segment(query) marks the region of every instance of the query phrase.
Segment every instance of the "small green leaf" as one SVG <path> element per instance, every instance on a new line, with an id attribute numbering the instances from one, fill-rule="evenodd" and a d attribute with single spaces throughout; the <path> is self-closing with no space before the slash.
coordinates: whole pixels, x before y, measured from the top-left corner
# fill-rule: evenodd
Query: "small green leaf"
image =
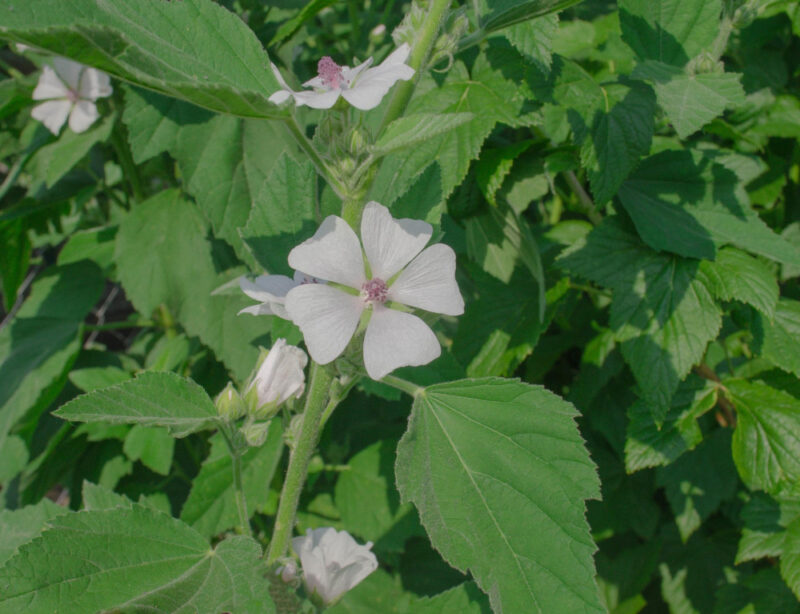
<path id="1" fill-rule="evenodd" d="M 800 301 L 785 298 L 780 298 L 773 319 L 761 316 L 757 317 L 754 333 L 758 350 L 763 357 L 782 369 L 800 377 Z"/>
<path id="2" fill-rule="evenodd" d="M 161 372 L 145 372 L 133 380 L 82 395 L 66 404 L 54 413 L 65 420 L 84 422 L 107 422 L 113 424 L 138 424 L 146 426 L 165 426 L 174 437 L 182 437 L 196 431 L 215 427 L 217 414 L 214 404 L 203 389 L 193 381 L 171 373 Z"/>
<path id="3" fill-rule="evenodd" d="M 583 0 L 526 0 L 522 2 L 515 0 L 488 0 L 487 5 L 490 11 L 488 15 L 483 22 L 483 30 L 488 33 L 532 19 L 562 10 Z"/>
<path id="4" fill-rule="evenodd" d="M 733 457 L 740 475 L 745 483 L 752 489 L 776 493 L 783 485 L 795 489 L 800 481 L 800 402 L 795 397 L 760 382 L 747 382 L 743 380 L 731 380 L 724 383 L 736 408 L 738 420 L 732 444 Z"/>
<path id="5" fill-rule="evenodd" d="M 738 614 L 800 614 L 800 604 L 781 577 L 776 568 L 770 567 L 738 580 L 737 583 L 727 583 L 720 587 L 716 594 L 717 600 L 715 605 L 714 614 L 728 614 L 734 612 Z"/>
<path id="6" fill-rule="evenodd" d="M 525 58 L 531 61 L 541 70 L 549 70 L 552 63 L 552 47 L 553 39 L 557 34 L 559 26 L 558 14 L 550 14 L 513 25 L 505 30 L 504 35 Z"/>
<path id="7" fill-rule="evenodd" d="M 426 113 L 419 113 L 402 117 L 389 124 L 381 136 L 372 148 L 373 153 L 379 156 L 423 142 L 435 136 L 449 131 L 470 121 L 474 118 L 474 114 L 469 112 L 457 113 L 444 114 Z"/>
<path id="8" fill-rule="evenodd" d="M 718 251 L 715 261 L 702 261 L 701 268 L 711 282 L 711 289 L 718 299 L 727 301 L 736 300 L 752 305 L 768 318 L 772 319 L 778 303 L 779 289 L 775 276 L 764 263 L 735 248 L 725 247 Z"/>
<path id="9" fill-rule="evenodd" d="M 147 427 L 137 423 L 127 434 L 124 442 L 123 449 L 127 457 L 132 461 L 139 460 L 148 468 L 161 475 L 168 475 L 172 462 L 175 441 L 166 430 L 159 428 Z"/>
<path id="10" fill-rule="evenodd" d="M 308 21 L 314 18 L 319 12 L 328 7 L 335 4 L 336 0 L 310 0 L 297 15 L 283 23 L 275 34 L 270 42 L 270 46 L 276 45 L 284 41 L 292 36 Z"/>
<path id="11" fill-rule="evenodd" d="M 29 542 L 40 534 L 49 520 L 59 515 L 69 513 L 69 509 L 58 505 L 48 499 L 44 499 L 38 503 L 15 510 L 0 510 L 0 567 L 16 552 L 18 547 Z"/>
<path id="12" fill-rule="evenodd" d="M 415 398 L 408 430 L 399 443 L 396 467 L 397 483 L 404 501 L 413 501 L 434 545 L 450 564 L 463 571 L 469 570 L 490 599 L 495 612 L 601 612 L 591 555 L 595 550 L 585 519 L 584 499 L 599 496 L 599 480 L 573 420 L 577 413 L 571 405 L 544 389 L 512 380 L 488 378 L 431 385 Z"/>
<path id="13" fill-rule="evenodd" d="M 783 551 L 786 537 L 786 528 L 800 517 L 800 498 L 778 495 L 774 498 L 762 492 L 754 492 L 749 500 L 743 507 L 741 511 L 741 519 L 743 523 L 742 532 L 736 557 L 737 564 L 747 561 L 767 557 L 779 557 Z"/>

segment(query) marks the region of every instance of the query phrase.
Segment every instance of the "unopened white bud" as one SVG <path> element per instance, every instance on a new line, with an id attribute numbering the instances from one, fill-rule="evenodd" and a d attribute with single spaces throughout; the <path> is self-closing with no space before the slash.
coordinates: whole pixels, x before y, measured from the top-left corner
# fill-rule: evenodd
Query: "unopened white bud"
<path id="1" fill-rule="evenodd" d="M 260 364 L 247 389 L 246 399 L 250 415 L 257 419 L 266 419 L 275 413 L 281 404 L 293 397 L 298 398 L 303 394 L 305 386 L 304 369 L 308 361 L 307 355 L 300 349 L 294 346 L 287 345 L 285 339 L 278 339 L 269 352 L 262 356 Z"/>

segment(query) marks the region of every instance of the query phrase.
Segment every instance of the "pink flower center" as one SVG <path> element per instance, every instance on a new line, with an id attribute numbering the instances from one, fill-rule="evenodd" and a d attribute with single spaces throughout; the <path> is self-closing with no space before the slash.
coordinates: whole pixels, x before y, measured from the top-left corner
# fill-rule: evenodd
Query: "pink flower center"
<path id="1" fill-rule="evenodd" d="M 384 304 L 387 299 L 388 288 L 385 282 L 378 278 L 373 278 L 362 285 L 361 295 L 364 301 L 369 304 L 376 303 Z"/>
<path id="2" fill-rule="evenodd" d="M 79 98 L 79 93 L 70 88 L 67 89 L 66 97 L 70 102 L 74 104 L 78 102 Z"/>
<path id="3" fill-rule="evenodd" d="M 323 56 L 318 63 L 318 75 L 325 86 L 333 89 L 337 89 L 343 84 L 344 80 L 342 72 L 342 67 L 335 63 L 330 56 Z"/>

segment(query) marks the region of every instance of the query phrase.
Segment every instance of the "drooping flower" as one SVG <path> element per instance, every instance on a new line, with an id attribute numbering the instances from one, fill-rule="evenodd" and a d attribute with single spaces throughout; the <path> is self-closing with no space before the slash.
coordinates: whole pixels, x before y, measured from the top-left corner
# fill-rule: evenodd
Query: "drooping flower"
<path id="1" fill-rule="evenodd" d="M 305 379 L 304 370 L 308 360 L 307 355 L 299 348 L 287 344 L 285 338 L 277 340 L 262 361 L 256 373 L 245 392 L 245 397 L 254 416 L 260 418 L 268 417 L 279 406 L 291 397 L 299 398 L 303 394 L 305 386 Z"/>
<path id="2" fill-rule="evenodd" d="M 320 280 L 306 275 L 300 271 L 296 271 L 293 279 L 283 275 L 260 275 L 253 282 L 244 277 L 239 278 L 239 284 L 242 291 L 252 299 L 259 301 L 259 304 L 241 309 L 238 314 L 246 313 L 254 315 L 274 315 L 284 319 L 290 319 L 285 309 L 285 298 L 288 291 L 299 285 L 309 283 L 325 283 Z"/>
<path id="3" fill-rule="evenodd" d="M 106 73 L 65 58 L 58 57 L 53 59 L 53 68 L 45 64 L 33 94 L 33 100 L 46 100 L 32 109 L 32 117 L 42 122 L 53 134 L 57 135 L 68 118 L 70 129 L 77 133 L 83 132 L 91 126 L 99 116 L 95 102 L 98 98 L 110 96 L 113 90 L 110 84 L 110 78 Z"/>
<path id="4" fill-rule="evenodd" d="M 367 204 L 363 212 L 361 230 L 366 263 L 358 237 L 346 222 L 338 216 L 328 216 L 313 237 L 293 249 L 288 256 L 290 266 L 334 283 L 301 285 L 291 289 L 286 296 L 285 308 L 292 321 L 300 327 L 310 354 L 317 363 L 328 364 L 342 353 L 354 334 L 365 310 L 372 310 L 364 338 L 364 363 L 370 378 L 379 379 L 398 367 L 424 365 L 439 356 L 441 349 L 435 334 L 425 322 L 415 315 L 395 308 L 399 304 L 447 315 L 463 314 L 464 304 L 455 279 L 455 252 L 447 245 L 435 244 L 423 250 L 432 235 L 432 227 L 423 221 L 407 219 L 393 219 L 387 208 L 374 201 Z M 351 293 L 333 284 L 356 290 Z"/>
<path id="5" fill-rule="evenodd" d="M 306 105 L 317 110 L 331 108 L 341 96 L 359 110 L 369 110 L 376 107 L 391 87 L 399 80 L 409 80 L 415 73 L 414 69 L 405 64 L 410 52 L 409 44 L 403 44 L 394 51 L 378 66 L 371 68 L 372 58 L 355 67 L 339 66 L 328 55 L 318 61 L 318 76 L 302 84 L 313 90 L 294 91 L 286 83 L 276 66 L 272 63 L 272 69 L 282 89 L 272 94 L 268 100 L 279 105 L 292 97 L 298 106 Z"/>
<path id="6" fill-rule="evenodd" d="M 347 591 L 353 588 L 377 568 L 377 559 L 371 551 L 372 541 L 362 546 L 357 543 L 349 533 L 331 528 L 319 528 L 314 530 L 308 529 L 305 536 L 292 538 L 292 548 L 300 558 L 304 583 L 309 593 L 318 598 L 326 605 L 332 604 Z"/>

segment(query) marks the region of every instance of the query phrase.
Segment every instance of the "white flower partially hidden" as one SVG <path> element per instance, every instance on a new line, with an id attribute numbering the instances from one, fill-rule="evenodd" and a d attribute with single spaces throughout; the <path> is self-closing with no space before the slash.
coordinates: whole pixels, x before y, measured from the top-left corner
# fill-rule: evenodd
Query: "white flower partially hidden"
<path id="1" fill-rule="evenodd" d="M 42 122 L 53 134 L 57 135 L 68 118 L 70 127 L 76 133 L 84 132 L 94 123 L 99 116 L 95 102 L 98 98 L 110 96 L 113 92 L 109 76 L 103 72 L 65 58 L 58 57 L 53 60 L 53 67 L 45 65 L 33 94 L 33 99 L 47 101 L 32 108 L 32 117 Z"/>
<path id="2" fill-rule="evenodd" d="M 378 565 L 376 557 L 370 550 L 373 543 L 369 542 L 364 546 L 358 544 L 349 533 L 331 528 L 319 528 L 314 530 L 308 529 L 305 536 L 292 538 L 292 548 L 300 558 L 305 586 L 311 595 L 315 595 L 327 605 L 333 603 L 344 593 L 354 587 L 376 569 Z"/>
<path id="3" fill-rule="evenodd" d="M 290 319 L 285 309 L 285 298 L 288 291 L 299 285 L 309 283 L 325 283 L 320 280 L 306 275 L 300 271 L 296 271 L 293 279 L 283 275 L 260 275 L 253 282 L 244 277 L 239 278 L 239 284 L 242 291 L 252 299 L 259 301 L 259 304 L 241 309 L 238 314 L 246 313 L 254 315 L 274 315 L 284 319 Z"/>
<path id="4" fill-rule="evenodd" d="M 437 243 L 423 250 L 432 235 L 432 227 L 423 221 L 392 218 L 387 208 L 371 201 L 364 209 L 361 227 L 361 235 L 370 273 L 368 277 L 359 239 L 347 223 L 338 216 L 328 216 L 313 237 L 293 249 L 289 255 L 289 266 L 356 290 L 350 293 L 333 285 L 305 284 L 291 289 L 286 296 L 285 309 L 303 333 L 308 351 L 317 363 L 328 364 L 342 353 L 355 332 L 365 309 L 372 311 L 365 333 L 363 354 L 366 371 L 376 381 L 398 367 L 424 365 L 439 356 L 441 349 L 436 336 L 427 324 L 413 314 L 391 308 L 390 301 L 440 314 L 457 315 L 463 314 L 464 304 L 455 279 L 455 254 L 449 246 Z"/>
<path id="5" fill-rule="evenodd" d="M 287 344 L 285 339 L 278 339 L 263 360 L 257 372 L 246 390 L 245 397 L 255 414 L 268 414 L 291 397 L 299 398 L 303 394 L 305 386 L 305 380 L 304 369 L 308 361 L 307 355 L 299 348 Z"/>
<path id="6" fill-rule="evenodd" d="M 391 87 L 399 80 L 410 80 L 416 71 L 405 64 L 410 52 L 409 44 L 403 44 L 394 51 L 378 66 L 371 68 L 372 58 L 353 68 L 337 65 L 328 55 L 318 61 L 318 76 L 302 84 L 313 89 L 298 92 L 291 89 L 286 83 L 276 66 L 272 63 L 272 70 L 283 89 L 272 94 L 268 100 L 279 105 L 292 97 L 298 106 L 306 105 L 317 110 L 331 108 L 341 96 L 359 110 L 369 110 L 376 107 Z"/>

